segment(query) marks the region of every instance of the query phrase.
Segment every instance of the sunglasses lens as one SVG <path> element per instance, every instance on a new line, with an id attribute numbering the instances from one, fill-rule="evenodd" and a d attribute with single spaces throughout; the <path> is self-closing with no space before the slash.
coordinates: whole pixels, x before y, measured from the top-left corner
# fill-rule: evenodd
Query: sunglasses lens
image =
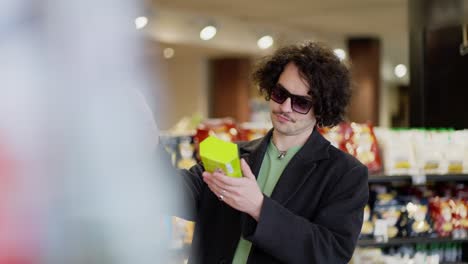
<path id="1" fill-rule="evenodd" d="M 288 94 L 279 87 L 275 86 L 271 92 L 271 96 L 270 94 L 271 99 L 277 103 L 282 104 L 288 98 Z"/>
<path id="2" fill-rule="evenodd" d="M 304 97 L 291 94 L 288 91 L 281 87 L 277 86 L 275 86 L 272 90 L 270 96 L 271 99 L 275 102 L 279 104 L 283 104 L 286 100 L 287 98 L 291 98 L 292 110 L 299 113 L 303 114 L 307 114 L 312 107 L 313 105 L 312 101 L 308 100 Z"/>
<path id="3" fill-rule="evenodd" d="M 311 109 L 313 105 L 312 101 L 310 101 L 300 97 L 293 97 L 292 100 L 292 106 L 293 110 L 299 113 L 304 114 L 308 113 L 310 109 Z"/>

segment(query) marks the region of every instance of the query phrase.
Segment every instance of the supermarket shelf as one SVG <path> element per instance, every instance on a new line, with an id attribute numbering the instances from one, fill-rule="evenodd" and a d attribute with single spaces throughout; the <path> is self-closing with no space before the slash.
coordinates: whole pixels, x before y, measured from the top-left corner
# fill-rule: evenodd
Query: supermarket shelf
<path id="1" fill-rule="evenodd" d="M 435 174 L 430 174 L 426 175 L 426 181 L 436 182 L 455 181 L 468 181 L 468 174 L 445 174 L 441 175 Z M 368 181 L 370 183 L 380 183 L 389 182 L 408 181 L 412 181 L 413 177 L 409 175 L 399 175 L 391 176 L 383 175 L 379 174 L 381 175 L 370 175 Z"/>
<path id="2" fill-rule="evenodd" d="M 451 242 L 468 242 L 468 238 L 464 239 L 454 239 L 450 237 L 446 238 L 440 238 L 434 237 L 436 238 L 426 237 L 410 237 L 406 238 L 397 238 L 389 239 L 388 242 L 379 242 L 373 239 L 362 239 L 358 240 L 358 247 L 386 247 L 399 245 L 410 244 L 428 244 L 432 243 Z"/>
<path id="3" fill-rule="evenodd" d="M 393 176 L 381 175 L 369 175 L 368 180 L 369 183 L 389 182 L 404 181 L 411 181 L 411 176 L 407 175 L 397 175 Z"/>

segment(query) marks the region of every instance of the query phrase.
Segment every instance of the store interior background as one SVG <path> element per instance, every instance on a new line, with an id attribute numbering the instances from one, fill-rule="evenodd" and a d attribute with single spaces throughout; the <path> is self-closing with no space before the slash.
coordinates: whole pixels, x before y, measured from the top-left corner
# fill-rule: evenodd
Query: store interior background
<path id="1" fill-rule="evenodd" d="M 462 41 L 462 20 L 468 16 L 468 1 L 421 1 L 391 0 L 374 1 L 360 0 L 274 2 L 265 0 L 247 1 L 226 1 L 204 0 L 200 1 L 164 0 L 148 1 L 144 16 L 148 18 L 148 24 L 140 29 L 146 35 L 148 56 L 159 63 L 158 70 L 162 79 L 161 88 L 164 98 L 156 114 L 161 130 L 169 130 L 184 117 L 189 117 L 196 113 L 205 118 L 233 117 L 239 122 L 253 121 L 252 102 L 261 102 L 261 97 L 249 81 L 249 74 L 256 59 L 269 54 L 281 45 L 309 40 L 324 42 L 334 49 L 341 49 L 345 51 L 347 63 L 352 65 L 354 94 L 348 112 L 348 120 L 363 123 L 370 121 L 373 125 L 385 127 L 451 127 L 459 129 L 468 127 L 462 115 L 464 103 L 461 98 L 466 97 L 466 78 L 463 73 L 468 69 L 467 58 L 459 55 L 459 46 Z M 201 40 L 199 35 L 201 28 L 211 24 L 217 27 L 217 34 L 211 40 Z M 263 35 L 271 35 L 275 42 L 270 48 L 260 49 L 256 42 Z M 400 64 L 406 66 L 408 73 L 398 78 L 395 73 L 395 67 Z M 426 66 L 431 59 L 434 67 Z M 438 70 L 444 68 L 445 74 Z M 414 81 L 410 84 L 410 75 Z"/>
<path id="2" fill-rule="evenodd" d="M 350 66 L 354 91 L 347 115 L 347 121 L 370 124 L 383 128 L 446 128 L 461 130 L 468 128 L 465 105 L 468 97 L 468 56 L 462 54 L 460 47 L 463 41 L 463 24 L 467 24 L 468 14 L 468 0 L 382 0 L 276 1 L 266 0 L 244 1 L 227 1 L 205 0 L 194 1 L 172 0 L 154 0 L 148 2 L 147 14 L 141 14 L 149 19 L 147 24 L 140 29 L 147 39 L 146 53 L 148 58 L 158 62 L 158 75 L 161 79 L 160 98 L 156 116 L 163 134 L 180 135 L 193 133 L 175 125 L 186 117 L 218 118 L 231 117 L 238 123 L 257 121 L 268 118 L 268 106 L 249 81 L 249 76 L 256 60 L 273 52 L 277 47 L 309 40 L 323 42 L 333 49 L 341 49 L 345 55 L 345 63 Z M 463 250 L 463 254 L 458 254 L 464 261 L 468 260 L 468 239 L 457 240 L 462 244 L 451 245 L 452 237 L 392 237 L 390 243 L 377 241 L 376 228 L 372 238 L 358 241 L 358 256 L 377 255 L 379 260 L 393 251 L 407 250 L 406 245 L 410 245 L 412 252 L 420 252 L 418 243 L 422 243 L 425 247 Z M 409 170 L 400 178 L 396 176 L 388 177 L 387 171 L 372 175 L 369 182 L 378 188 L 383 185 L 391 192 L 395 186 L 426 185 L 426 178 Z M 444 172 L 450 176 L 427 178 L 427 185 L 431 186 L 438 181 L 444 184 L 466 181 L 466 168 L 460 176 Z M 217 27 L 217 34 L 210 40 L 200 40 L 200 30 L 209 24 Z M 258 47 L 256 42 L 265 34 L 274 38 L 274 44 L 265 50 Z M 392 150 L 401 149 L 404 155 L 409 155 L 409 144 L 395 145 Z M 445 253 L 437 255 L 443 263 L 452 263 Z M 360 262 L 363 257 L 357 257 L 353 263 L 378 263 L 374 262 Z M 371 248 L 385 248 L 377 253 Z M 191 235 L 184 237 L 190 245 Z M 415 263 L 440 263 L 424 261 Z M 182 222 L 181 230 L 187 229 Z M 437 251 L 431 249 L 427 255 Z M 406 70 L 401 72 L 402 64 Z"/>

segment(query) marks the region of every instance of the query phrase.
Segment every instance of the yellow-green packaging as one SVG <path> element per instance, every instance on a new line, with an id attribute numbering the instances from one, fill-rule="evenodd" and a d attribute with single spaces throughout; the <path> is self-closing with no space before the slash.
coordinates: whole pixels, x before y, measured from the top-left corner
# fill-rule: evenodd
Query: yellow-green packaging
<path id="1" fill-rule="evenodd" d="M 218 168 L 224 171 L 227 176 L 236 177 L 242 177 L 240 166 L 240 162 L 237 145 L 233 143 L 222 140 L 212 136 L 209 136 L 199 144 L 200 156 L 204 166 L 205 170 L 209 172 L 214 172 Z"/>

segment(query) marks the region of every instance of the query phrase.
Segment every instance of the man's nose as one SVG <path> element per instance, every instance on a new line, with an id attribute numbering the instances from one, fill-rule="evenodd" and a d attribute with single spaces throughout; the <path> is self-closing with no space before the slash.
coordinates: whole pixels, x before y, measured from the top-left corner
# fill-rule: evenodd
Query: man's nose
<path id="1" fill-rule="evenodd" d="M 289 96 L 280 106 L 280 108 L 282 112 L 286 112 L 287 113 L 292 112 L 292 104 L 291 99 Z"/>

